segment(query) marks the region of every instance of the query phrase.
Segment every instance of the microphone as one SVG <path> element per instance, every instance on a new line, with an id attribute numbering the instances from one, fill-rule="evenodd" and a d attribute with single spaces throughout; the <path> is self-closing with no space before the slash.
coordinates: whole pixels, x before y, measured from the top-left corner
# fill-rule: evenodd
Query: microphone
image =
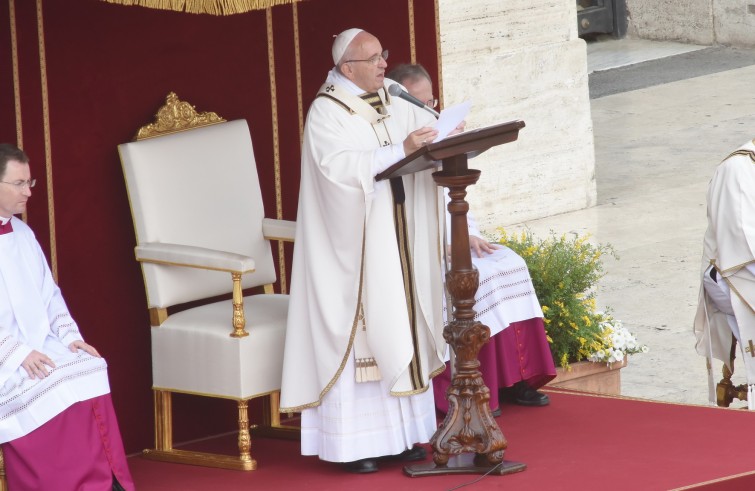
<path id="1" fill-rule="evenodd" d="M 413 96 L 407 92 L 397 83 L 393 83 L 388 87 L 388 91 L 390 95 L 401 98 L 415 105 L 428 111 L 433 114 L 437 119 L 441 115 L 436 111 L 428 106 L 422 101 Z"/>

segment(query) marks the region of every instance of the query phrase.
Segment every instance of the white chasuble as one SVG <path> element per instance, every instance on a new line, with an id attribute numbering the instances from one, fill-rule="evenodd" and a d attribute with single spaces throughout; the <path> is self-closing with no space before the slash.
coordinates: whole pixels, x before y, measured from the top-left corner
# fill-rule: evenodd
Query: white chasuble
<path id="1" fill-rule="evenodd" d="M 12 218 L 13 232 L 0 235 L 0 443 L 23 437 L 75 403 L 109 393 L 105 359 L 93 357 L 80 350 L 73 354 L 67 347 L 71 342 L 82 339 L 77 325 L 70 315 L 59 289 L 55 284 L 43 253 L 32 231 L 23 221 Z M 48 369 L 50 375 L 42 379 L 30 379 L 21 364 L 32 350 L 44 353 L 54 361 L 56 368 Z"/>
<path id="2" fill-rule="evenodd" d="M 694 324 L 697 341 L 696 348 L 700 355 L 720 360 L 729 365 L 730 350 L 733 328 L 738 326 L 740 338 L 740 355 L 745 365 L 750 393 L 749 399 L 750 409 L 753 409 L 754 398 L 752 390 L 755 385 L 755 327 L 755 236 L 755 142 L 749 142 L 727 157 L 716 169 L 708 187 L 708 227 L 705 234 L 702 267 L 703 275 L 710 275 L 711 264 L 715 269 L 716 282 L 723 282 L 730 301 L 721 311 L 721 303 L 701 285 L 698 309 Z M 711 401 L 716 401 L 710 362 L 708 368 Z M 733 321 L 726 311 L 734 314 L 736 326 L 729 326 Z"/>
<path id="3" fill-rule="evenodd" d="M 403 177 L 409 257 L 399 255 L 391 184 L 387 181 L 377 182 L 373 176 L 403 157 L 403 141 L 410 132 L 433 123 L 432 116 L 409 104 L 378 91 L 388 113 L 381 115 L 367 106 L 374 114 L 371 121 L 365 118 L 365 108 L 349 109 L 362 103 L 346 96 L 341 101 L 326 84 L 310 108 L 304 133 L 301 180 L 281 396 L 281 412 L 306 410 L 302 417 L 302 452 L 338 462 L 400 452 L 416 441 L 427 441 L 434 431 L 435 422 L 430 379 L 444 369 L 443 357 L 446 345 L 443 336 L 440 220 L 443 216 L 442 200 L 429 170 Z M 377 363 L 381 379 L 370 382 L 356 382 L 353 350 L 357 329 L 364 330 L 368 348 Z M 414 274 L 414 292 L 405 292 L 402 261 L 408 261 Z M 411 329 L 407 298 L 412 295 L 417 329 Z M 338 420 L 338 435 L 330 435 L 332 422 Z M 347 86 L 353 96 L 359 93 Z M 363 308 L 364 322 L 359 318 Z M 390 421 L 393 429 L 384 426 Z"/>

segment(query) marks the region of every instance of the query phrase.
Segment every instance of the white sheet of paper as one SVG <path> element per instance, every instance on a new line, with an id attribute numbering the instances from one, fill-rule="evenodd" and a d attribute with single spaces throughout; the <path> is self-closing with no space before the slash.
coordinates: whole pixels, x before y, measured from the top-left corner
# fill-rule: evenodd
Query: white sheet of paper
<path id="1" fill-rule="evenodd" d="M 435 140 L 432 142 L 438 142 L 447 137 L 449 133 L 455 129 L 467 116 L 471 108 L 471 102 L 469 100 L 444 109 L 441 111 L 440 116 L 435 126 L 439 133 Z"/>

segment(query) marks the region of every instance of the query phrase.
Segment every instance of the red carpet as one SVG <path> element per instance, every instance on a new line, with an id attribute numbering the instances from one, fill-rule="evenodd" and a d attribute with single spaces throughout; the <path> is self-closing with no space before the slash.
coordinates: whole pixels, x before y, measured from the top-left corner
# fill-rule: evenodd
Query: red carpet
<path id="1" fill-rule="evenodd" d="M 619 491 L 689 489 L 712 491 L 755 490 L 755 451 L 750 450 L 749 436 L 755 426 L 755 412 L 740 410 L 661 403 L 548 389 L 552 405 L 536 409 L 503 404 L 503 415 L 497 419 L 509 444 L 504 459 L 528 464 L 524 472 L 503 476 L 488 476 L 462 489 L 551 490 L 604 490 Z M 276 489 L 390 491 L 450 490 L 479 479 L 478 475 L 459 475 L 410 478 L 403 474 L 401 463 L 382 463 L 379 473 L 364 475 L 347 474 L 336 465 L 299 455 L 299 442 L 258 438 L 253 441 L 252 453 L 258 463 L 258 470 L 249 472 L 230 471 L 148 461 L 139 457 L 130 458 L 131 469 L 139 490 L 271 490 Z M 205 449 L 217 450 L 222 447 L 232 454 L 235 447 L 234 437 L 224 437 L 201 443 Z"/>

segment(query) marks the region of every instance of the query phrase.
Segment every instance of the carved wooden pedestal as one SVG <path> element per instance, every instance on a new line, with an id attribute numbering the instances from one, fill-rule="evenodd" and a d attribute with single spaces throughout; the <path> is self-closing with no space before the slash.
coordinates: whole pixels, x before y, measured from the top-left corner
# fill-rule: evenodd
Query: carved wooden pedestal
<path id="1" fill-rule="evenodd" d="M 448 187 L 451 200 L 448 206 L 451 217 L 451 271 L 447 273 L 446 284 L 453 299 L 452 320 L 444 329 L 444 337 L 455 353 L 454 374 L 448 391 L 449 411 L 431 440 L 434 451 L 432 464 L 404 467 L 406 475 L 417 476 L 457 473 L 488 473 L 501 475 L 525 470 L 526 464 L 503 461 L 503 456 L 507 443 L 489 408 L 490 391 L 483 382 L 479 368 L 478 354 L 482 346 L 490 339 L 490 329 L 474 320 L 474 299 L 479 280 L 477 270 L 472 266 L 467 220 L 468 204 L 465 200 L 467 186 L 477 183 L 481 171 L 468 169 L 467 160 L 494 146 L 515 141 L 521 128 L 525 126 L 524 121 L 513 121 L 463 133 L 423 147 L 395 164 L 376 176 L 378 181 L 437 167 L 437 161 L 442 161 L 442 170 L 433 174 L 435 182 L 440 186 Z"/>
<path id="2" fill-rule="evenodd" d="M 444 420 L 432 438 L 434 463 L 405 467 L 405 473 L 413 477 L 418 476 L 457 473 L 488 473 L 500 475 L 522 471 L 526 468 L 526 464 L 503 461 L 507 442 L 491 413 L 489 404 L 490 392 L 484 383 L 479 368 L 478 354 L 481 348 L 490 338 L 490 331 L 488 327 L 475 320 L 474 299 L 479 282 L 478 271 L 472 266 L 467 220 L 468 204 L 465 200 L 467 186 L 476 183 L 481 171 L 467 169 L 467 157 L 463 154 L 443 160 L 443 171 L 433 173 L 437 185 L 448 187 L 451 200 L 448 206 L 451 217 L 451 269 L 447 274 L 446 283 L 453 302 L 453 320 L 444 328 L 444 337 L 455 353 L 454 372 L 451 385 L 448 390 L 449 409 Z"/>

